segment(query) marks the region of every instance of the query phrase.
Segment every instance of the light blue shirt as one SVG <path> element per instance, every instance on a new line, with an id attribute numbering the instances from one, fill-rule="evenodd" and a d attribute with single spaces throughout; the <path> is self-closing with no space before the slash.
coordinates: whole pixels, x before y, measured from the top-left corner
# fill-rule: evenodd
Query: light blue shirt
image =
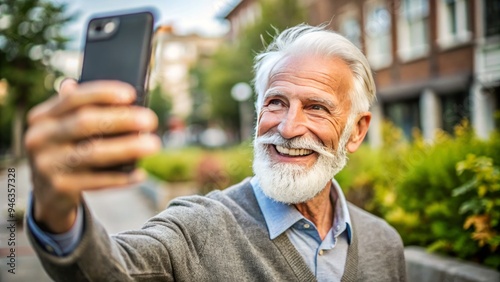
<path id="1" fill-rule="evenodd" d="M 82 206 L 78 207 L 76 220 L 72 228 L 68 232 L 60 234 L 54 234 L 43 231 L 37 224 L 34 219 L 33 210 L 33 197 L 31 193 L 28 202 L 28 207 L 27 226 L 34 236 L 34 237 L 43 248 L 49 253 L 59 256 L 63 256 L 72 252 L 77 246 L 81 239 L 83 231 L 83 210 Z"/>
<path id="2" fill-rule="evenodd" d="M 265 219 L 269 232 L 271 241 L 285 232 L 292 243 L 302 256 L 312 272 L 316 277 L 318 281 L 340 281 L 344 271 L 347 255 L 347 251 L 352 238 L 351 223 L 346 201 L 338 183 L 333 178 L 332 183 L 331 198 L 336 199 L 334 205 L 334 218 L 332 227 L 323 241 L 319 234 L 314 224 L 303 216 L 293 205 L 289 205 L 272 200 L 265 195 L 259 185 L 258 180 L 254 177 L 251 181 L 257 200 Z"/>

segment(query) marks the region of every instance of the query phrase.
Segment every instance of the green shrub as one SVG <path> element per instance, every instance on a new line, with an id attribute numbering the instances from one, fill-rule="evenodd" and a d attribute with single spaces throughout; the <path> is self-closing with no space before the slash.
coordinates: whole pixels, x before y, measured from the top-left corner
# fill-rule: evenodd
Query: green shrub
<path id="1" fill-rule="evenodd" d="M 195 176 L 196 168 L 200 160 L 200 157 L 202 150 L 198 148 L 185 148 L 173 150 L 173 149 L 164 150 L 157 154 L 145 158 L 141 160 L 140 165 L 143 168 L 149 173 L 159 179 L 165 181 L 170 182 L 189 181 L 194 180 Z"/>
<path id="2" fill-rule="evenodd" d="M 212 150 L 191 147 L 173 150 L 164 150 L 159 153 L 141 160 L 140 166 L 153 176 L 166 182 L 195 181 L 201 193 L 203 194 L 214 189 L 223 189 L 242 180 L 247 177 L 252 175 L 251 160 L 252 162 L 252 149 L 250 145 L 246 143 L 241 145 L 224 149 Z"/>
<path id="3" fill-rule="evenodd" d="M 404 232 L 403 238 L 407 244 L 415 244 L 427 246 L 434 250 L 438 250 L 450 253 L 456 253 L 460 256 L 467 256 L 474 252 L 470 247 L 469 237 L 462 229 L 463 218 L 458 213 L 459 206 L 465 199 L 452 197 L 452 190 L 461 185 L 465 180 L 459 178 L 455 170 L 456 163 L 464 159 L 468 153 L 480 153 L 485 145 L 467 136 L 460 136 L 455 139 L 447 138 L 438 138 L 432 146 L 428 146 L 426 150 L 421 151 L 423 158 L 410 160 L 406 158 L 411 164 L 401 178 L 401 182 L 396 185 L 397 202 L 400 207 L 396 207 L 386 215 L 388 220 Z M 411 226 L 405 224 L 404 216 L 396 217 L 390 212 L 395 212 L 400 215 L 404 214 L 397 210 L 401 207 L 404 212 L 418 217 L 418 224 Z"/>
<path id="4" fill-rule="evenodd" d="M 362 208 L 380 216 L 384 216 L 388 208 L 392 208 L 394 204 L 396 196 L 395 188 L 406 168 L 408 164 L 403 156 L 409 155 L 408 154 L 410 144 L 404 141 L 403 135 L 401 131 L 388 122 L 383 123 L 383 134 L 384 138 L 383 147 L 375 150 L 364 143 L 355 153 L 350 155 L 348 164 L 335 178 L 340 184 L 346 194 L 348 200 Z"/>
<path id="5" fill-rule="evenodd" d="M 252 148 L 247 144 L 245 143 L 238 146 L 222 150 L 204 152 L 197 168 L 196 180 L 202 194 L 204 194 L 212 190 L 217 189 L 221 190 L 233 184 L 237 183 L 253 174 L 251 166 L 252 158 Z"/>
<path id="6" fill-rule="evenodd" d="M 249 143 L 243 143 L 242 145 L 236 146 L 224 151 L 220 151 L 219 156 L 222 161 L 223 159 L 224 169 L 228 175 L 229 179 L 229 184 L 234 184 L 239 182 L 246 178 L 253 175 L 252 165 L 253 155 L 253 149 Z"/>
<path id="7" fill-rule="evenodd" d="M 469 154 L 465 160 L 458 163 L 456 167 L 459 175 L 468 174 L 469 181 L 457 188 L 453 189 L 453 196 L 465 196 L 466 200 L 460 205 L 459 213 L 463 215 L 467 216 L 463 226 L 466 229 L 471 229 L 472 233 L 471 238 L 475 241 L 478 248 L 487 248 L 484 253 L 485 256 L 484 261 L 488 264 L 500 269 L 500 253 L 498 252 L 500 244 L 500 167 L 494 166 L 493 159 L 486 157 L 479 157 Z"/>
<path id="8" fill-rule="evenodd" d="M 408 143 L 400 137 L 400 133 L 389 124 L 384 124 L 384 146 L 379 149 L 372 149 L 365 145 L 357 152 L 351 156 L 349 164 L 336 178 L 346 192 L 348 199 L 370 211 L 383 217 L 399 231 L 406 245 L 417 245 L 426 247 L 431 251 L 435 251 L 477 262 L 499 269 L 500 259 L 498 251 L 500 228 L 500 204 L 498 188 L 498 179 L 493 176 L 498 169 L 494 165 L 500 164 L 500 137 L 497 132 L 488 140 L 478 140 L 466 122 L 456 128 L 454 137 L 441 132 L 432 143 L 425 142 L 418 132 L 414 132 L 414 142 Z M 355 202 L 361 198 L 361 202 Z"/>

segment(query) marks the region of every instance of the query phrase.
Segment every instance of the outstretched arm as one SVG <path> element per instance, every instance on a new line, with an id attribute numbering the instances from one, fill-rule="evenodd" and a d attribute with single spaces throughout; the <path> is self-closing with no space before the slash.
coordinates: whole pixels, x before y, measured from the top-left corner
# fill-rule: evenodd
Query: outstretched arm
<path id="1" fill-rule="evenodd" d="M 62 233 L 70 229 L 75 221 L 76 211 L 80 204 L 83 191 L 112 187 L 120 187 L 141 181 L 146 175 L 138 169 L 128 173 L 102 170 L 101 168 L 127 163 L 157 151 L 160 147 L 160 142 L 157 136 L 150 134 L 157 126 L 157 117 L 150 109 L 131 105 L 135 98 L 135 91 L 130 85 L 116 81 L 104 81 L 90 82 L 78 85 L 75 81 L 65 80 L 61 87 L 60 95 L 37 106 L 28 115 L 28 130 L 26 134 L 25 143 L 29 156 L 32 174 L 34 203 L 33 212 L 35 221 L 43 229 L 52 233 Z"/>

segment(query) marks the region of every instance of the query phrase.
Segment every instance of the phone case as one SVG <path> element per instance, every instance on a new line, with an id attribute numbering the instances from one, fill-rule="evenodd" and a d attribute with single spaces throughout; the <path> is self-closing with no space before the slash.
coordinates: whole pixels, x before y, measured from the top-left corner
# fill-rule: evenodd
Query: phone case
<path id="1" fill-rule="evenodd" d="M 83 58 L 82 69 L 79 82 L 83 82 L 95 80 L 119 80 L 130 84 L 137 90 L 137 98 L 134 104 L 143 106 L 146 104 L 147 82 L 149 65 L 151 53 L 151 41 L 153 34 L 154 17 L 152 13 L 148 11 L 128 13 L 93 17 L 88 24 Z M 104 168 L 94 168 L 98 170 L 125 172 L 129 172 L 135 169 L 135 162 L 128 163 Z"/>
<path id="2" fill-rule="evenodd" d="M 114 15 L 95 17 L 89 22 L 87 30 L 81 74 L 79 81 L 83 82 L 95 80 L 118 80 L 126 82 L 132 85 L 137 91 L 137 99 L 135 104 L 145 106 L 146 99 L 148 71 L 151 53 L 151 41 L 153 34 L 153 27 L 154 21 L 153 14 L 149 12 L 137 12 L 135 13 Z"/>

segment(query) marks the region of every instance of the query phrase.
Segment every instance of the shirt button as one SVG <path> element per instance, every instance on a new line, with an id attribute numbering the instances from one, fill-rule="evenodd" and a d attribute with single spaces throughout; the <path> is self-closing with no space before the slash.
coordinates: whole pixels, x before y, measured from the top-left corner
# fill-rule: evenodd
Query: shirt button
<path id="1" fill-rule="evenodd" d="M 340 229 L 340 225 L 337 225 L 335 228 L 336 231 L 338 232 Z"/>
<path id="2" fill-rule="evenodd" d="M 307 229 L 310 228 L 310 224 L 306 223 L 302 226 Z"/>
<path id="3" fill-rule="evenodd" d="M 319 252 L 320 257 L 322 254 L 323 256 L 324 251 L 321 249 Z"/>
<path id="4" fill-rule="evenodd" d="M 45 247 L 48 252 L 53 253 L 54 251 L 54 250 L 50 245 L 46 245 Z"/>

